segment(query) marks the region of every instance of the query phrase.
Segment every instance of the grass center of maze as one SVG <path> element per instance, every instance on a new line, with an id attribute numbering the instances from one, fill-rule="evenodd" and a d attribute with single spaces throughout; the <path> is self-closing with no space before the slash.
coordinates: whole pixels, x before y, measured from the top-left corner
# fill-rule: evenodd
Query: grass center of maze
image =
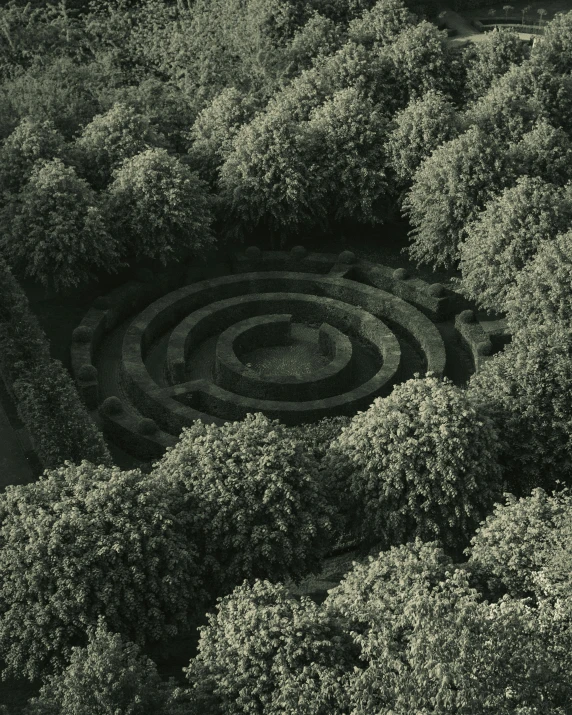
<path id="1" fill-rule="evenodd" d="M 293 323 L 291 327 L 291 332 L 283 344 L 270 344 L 243 351 L 240 357 L 241 362 L 264 375 L 271 376 L 275 375 L 301 377 L 309 376 L 322 367 L 328 364 L 328 357 L 320 351 L 318 341 L 318 329 L 302 323 Z"/>

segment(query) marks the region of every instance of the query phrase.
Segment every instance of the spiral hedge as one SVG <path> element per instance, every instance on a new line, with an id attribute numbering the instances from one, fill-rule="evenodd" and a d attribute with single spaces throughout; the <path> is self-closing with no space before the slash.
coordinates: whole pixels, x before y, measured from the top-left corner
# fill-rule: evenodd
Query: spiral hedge
<path id="1" fill-rule="evenodd" d="M 451 320 L 467 305 L 457 294 L 438 284 L 430 284 L 401 271 L 358 259 L 347 250 L 338 256 L 297 249 L 289 252 L 262 251 L 252 246 L 209 273 L 184 269 L 169 279 L 164 276 L 134 281 L 105 296 L 100 296 L 73 333 L 72 363 L 79 390 L 90 408 L 98 410 L 107 437 L 140 458 L 155 458 L 175 443 L 182 429 L 197 420 L 219 424 L 259 411 L 290 426 L 365 410 L 376 397 L 388 395 L 396 384 L 425 371 L 440 376 L 446 373 L 448 352 L 438 324 Z"/>

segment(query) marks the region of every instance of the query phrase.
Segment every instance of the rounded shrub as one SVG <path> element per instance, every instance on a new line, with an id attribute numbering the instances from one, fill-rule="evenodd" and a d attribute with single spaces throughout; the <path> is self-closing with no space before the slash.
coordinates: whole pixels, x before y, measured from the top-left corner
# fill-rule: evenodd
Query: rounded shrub
<path id="1" fill-rule="evenodd" d="M 89 327 L 85 326 L 80 326 L 73 330 L 72 337 L 73 342 L 82 343 L 87 343 L 91 340 L 92 336 L 92 331 Z"/>
<path id="2" fill-rule="evenodd" d="M 250 246 L 245 249 L 245 255 L 248 260 L 256 261 L 261 259 L 261 249 L 256 246 Z"/>
<path id="3" fill-rule="evenodd" d="M 154 420 L 150 418 L 143 418 L 138 421 L 137 428 L 138 432 L 143 435 L 148 436 L 155 434 L 158 430 L 158 426 Z"/>
<path id="4" fill-rule="evenodd" d="M 367 411 L 358 413 L 332 446 L 332 465 L 339 464 L 338 471 L 345 473 L 346 485 L 340 484 L 343 499 L 350 497 L 353 511 L 350 522 L 357 536 L 366 542 L 389 546 L 416 537 L 426 540 L 438 538 L 453 547 L 466 542 L 501 490 L 501 470 L 497 460 L 500 447 L 497 432 L 492 422 L 464 391 L 449 381 L 429 377 L 412 379 L 395 387 L 390 396 L 376 399 Z"/>
<path id="5" fill-rule="evenodd" d="M 490 341 L 482 342 L 477 345 L 477 354 L 481 356 L 488 356 L 492 354 L 492 345 Z"/>
<path id="6" fill-rule="evenodd" d="M 345 264 L 351 264 L 355 262 L 356 258 L 355 254 L 351 251 L 345 250 L 340 253 L 338 257 L 338 262 Z"/>
<path id="7" fill-rule="evenodd" d="M 459 322 L 469 324 L 476 322 L 476 318 L 475 314 L 473 310 L 468 309 L 461 312 L 458 317 Z"/>
<path id="8" fill-rule="evenodd" d="M 430 284 L 429 291 L 430 295 L 438 298 L 443 297 L 446 293 L 446 289 L 442 284 L 438 283 Z"/>
<path id="9" fill-rule="evenodd" d="M 290 252 L 292 257 L 296 260 L 299 260 L 303 258 L 307 255 L 307 250 L 304 246 L 298 245 L 292 248 Z"/>
<path id="10" fill-rule="evenodd" d="M 403 280 L 408 279 L 409 275 L 408 271 L 404 268 L 398 268 L 393 271 L 393 277 L 398 280 Z"/>
<path id="11" fill-rule="evenodd" d="M 284 426 L 259 414 L 248 414 L 244 420 L 218 426 L 205 424 L 198 420 L 189 428 L 184 429 L 179 442 L 154 466 L 158 479 L 180 492 L 183 510 L 188 514 L 189 530 L 200 535 L 204 550 L 200 557 L 209 569 L 211 588 L 219 594 L 230 590 L 246 578 L 297 579 L 320 567 L 322 558 L 329 546 L 332 508 L 329 503 L 327 487 L 319 470 L 319 462 L 303 442 Z"/>
<path id="12" fill-rule="evenodd" d="M 90 364 L 84 364 L 79 368 L 78 373 L 78 377 L 81 381 L 86 382 L 92 382 L 97 380 L 98 376 L 98 371 L 96 367 Z"/>
<path id="13" fill-rule="evenodd" d="M 107 415 L 115 415 L 119 414 L 123 412 L 123 405 L 121 400 L 116 396 L 111 396 L 106 398 L 103 402 L 100 407 L 101 412 Z"/>

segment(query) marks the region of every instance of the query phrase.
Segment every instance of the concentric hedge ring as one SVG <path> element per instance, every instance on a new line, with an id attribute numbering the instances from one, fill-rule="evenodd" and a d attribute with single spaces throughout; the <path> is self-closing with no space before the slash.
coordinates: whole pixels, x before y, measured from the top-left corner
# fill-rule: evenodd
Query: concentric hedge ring
<path id="1" fill-rule="evenodd" d="M 224 389 L 245 396 L 260 399 L 289 400 L 314 400 L 327 396 L 351 380 L 354 354 L 351 340 L 337 329 L 325 323 L 320 326 L 318 340 L 318 351 L 330 361 L 306 376 L 259 372 L 241 359 L 248 349 L 273 345 L 287 345 L 292 335 L 292 314 L 275 315 L 257 316 L 239 322 L 224 331 L 217 341 L 215 359 L 215 382 Z"/>
<path id="2" fill-rule="evenodd" d="M 159 282 L 126 289 L 132 311 L 118 306 L 111 293 L 103 309 L 99 304 L 84 318 L 72 352 L 76 374 L 81 382 L 81 366 L 96 364 L 98 381 L 80 386 L 88 401 L 103 404 L 100 412 L 106 433 L 129 450 L 154 456 L 176 441 L 181 429 L 197 419 L 216 423 L 243 418 L 248 412 L 261 412 L 291 425 L 366 409 L 375 397 L 388 394 L 396 382 L 411 377 L 414 372 L 444 373 L 446 350 L 439 328 L 417 306 L 441 320 L 456 309 L 456 296 L 441 288 L 438 297 L 430 285 L 375 264 L 354 260 L 348 263 L 328 254 L 295 255 L 263 252 L 236 258 L 235 273 L 190 283 L 188 278 L 178 279 L 182 287 L 161 293 Z M 248 364 L 247 355 L 279 353 L 281 344 L 294 355 L 300 346 L 313 356 L 299 372 L 295 362 L 286 362 L 289 372 L 266 371 Z M 143 291 L 155 300 L 144 307 Z M 111 358 L 121 367 L 106 370 Z M 120 398 L 120 404 L 105 399 L 115 394 Z M 296 270 L 272 270 L 282 265 Z"/>
<path id="3" fill-rule="evenodd" d="M 135 319 L 125 334 L 122 355 L 123 372 L 129 397 L 142 412 L 153 417 L 163 429 L 175 434 L 196 419 L 204 419 L 213 414 L 224 419 L 238 419 L 253 411 L 260 411 L 291 424 L 338 414 L 352 414 L 365 407 L 391 385 L 399 368 L 400 352 L 396 337 L 378 318 L 385 317 L 405 328 L 417 341 L 427 357 L 427 369 L 442 375 L 445 364 L 445 350 L 441 336 L 431 321 L 415 308 L 389 293 L 345 279 L 288 272 L 267 272 L 227 276 L 181 288 L 154 302 Z M 146 351 L 162 334 L 172 329 L 167 349 L 167 373 L 174 381 L 182 378 L 187 357 L 192 346 L 227 329 L 236 322 L 264 313 L 287 312 L 294 314 L 300 320 L 318 319 L 344 331 L 353 331 L 356 337 L 367 340 L 381 353 L 383 364 L 371 378 L 357 387 L 317 400 L 295 401 L 263 400 L 231 392 L 207 380 L 195 380 L 164 388 L 159 387 L 145 366 Z M 265 292 L 276 287 L 284 288 L 282 292 Z M 178 319 L 186 314 L 185 318 L 173 328 Z"/>

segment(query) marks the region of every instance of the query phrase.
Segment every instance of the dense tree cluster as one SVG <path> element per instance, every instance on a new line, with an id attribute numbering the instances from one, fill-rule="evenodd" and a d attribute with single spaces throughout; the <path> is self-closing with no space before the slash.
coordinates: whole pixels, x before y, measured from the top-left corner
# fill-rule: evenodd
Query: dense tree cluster
<path id="1" fill-rule="evenodd" d="M 480 44 L 457 50 L 418 5 L 400 0 L 234 0 L 18 3 L 13 0 L 0 9 L 0 368 L 48 472 L 35 484 L 9 488 L 0 495 L 0 657 L 7 673 L 43 678 L 42 689 L 28 707 L 30 715 L 120 713 L 291 715 L 397 713 L 568 713 L 572 698 L 572 513 L 567 485 L 572 477 L 572 130 L 572 13 L 557 15 L 531 49 L 508 31 L 488 33 Z M 55 291 L 74 290 L 125 264 L 189 259 L 261 227 L 280 240 L 382 223 L 399 210 L 411 223 L 409 254 L 416 262 L 459 270 L 459 288 L 482 309 L 506 313 L 513 342 L 485 363 L 464 389 L 430 376 L 409 380 L 356 416 L 290 429 L 259 415 L 221 427 L 197 423 L 146 473 L 117 469 L 61 364 L 57 363 L 11 271 Z M 188 633 L 208 610 L 184 688 L 163 682 L 141 649 Z M 292 596 L 292 584 L 319 570 L 327 553 L 351 538 L 360 558 L 322 604 Z"/>

